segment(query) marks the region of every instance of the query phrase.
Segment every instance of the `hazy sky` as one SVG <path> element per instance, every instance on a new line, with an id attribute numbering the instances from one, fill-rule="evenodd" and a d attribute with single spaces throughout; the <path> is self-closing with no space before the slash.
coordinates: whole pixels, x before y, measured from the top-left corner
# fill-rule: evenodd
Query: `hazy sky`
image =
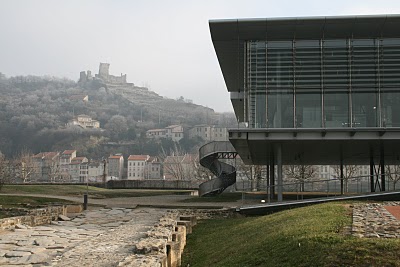
<path id="1" fill-rule="evenodd" d="M 48 75 L 78 79 L 80 70 L 89 70 L 97 74 L 99 62 L 111 63 L 110 74 L 127 73 L 128 81 L 140 86 L 146 86 L 160 95 L 175 98 L 182 96 L 218 111 L 233 111 L 210 37 L 208 19 L 249 18 L 373 14 L 391 14 L 400 13 L 400 1 L 384 0 L 298 0 L 196 0 L 74 0 L 0 0 L 0 71 L 8 76 L 23 75 Z"/>

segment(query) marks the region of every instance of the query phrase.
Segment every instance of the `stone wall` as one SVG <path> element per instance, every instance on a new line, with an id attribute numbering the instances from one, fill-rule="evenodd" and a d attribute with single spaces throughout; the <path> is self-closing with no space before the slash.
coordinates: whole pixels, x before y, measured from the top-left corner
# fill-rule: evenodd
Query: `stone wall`
<path id="1" fill-rule="evenodd" d="M 36 209 L 29 212 L 29 215 L 13 217 L 8 218 L 0 219 L 0 228 L 1 230 L 13 228 L 18 224 L 21 224 L 31 226 L 43 225 L 52 223 L 50 221 L 56 221 L 60 215 L 66 216 L 67 212 L 72 212 L 72 210 L 80 212 L 83 209 L 78 207 L 82 205 L 70 205 L 66 206 L 65 205 L 61 206 L 52 206 L 44 208 Z"/>
<path id="2" fill-rule="evenodd" d="M 199 188 L 199 184 L 203 181 L 191 180 L 135 180 L 112 180 L 107 182 L 107 188 L 112 189 L 172 189 L 195 190 Z"/>
<path id="3" fill-rule="evenodd" d="M 197 220 L 216 218 L 229 218 L 235 216 L 237 216 L 235 211 L 231 209 L 223 209 L 217 210 L 209 209 L 205 210 L 193 209 L 183 209 L 181 210 L 172 210 L 160 219 L 158 224 L 155 225 L 147 232 L 146 237 L 142 238 L 134 247 L 134 254 L 126 258 L 118 266 L 152 267 L 156 266 L 161 267 L 172 267 L 181 266 L 181 258 L 186 242 L 186 236 L 192 233 L 193 227 L 197 224 Z"/>
<path id="4" fill-rule="evenodd" d="M 146 237 L 142 238 L 134 247 L 134 254 L 124 259 L 124 261 L 119 263 L 119 266 L 151 267 L 159 266 L 160 267 L 172 267 L 181 266 L 181 258 L 186 242 L 186 235 L 192 233 L 192 228 L 197 224 L 197 220 L 195 216 L 186 215 L 182 215 L 177 211 L 170 211 L 160 219 L 158 224 L 155 225 L 147 232 Z"/>

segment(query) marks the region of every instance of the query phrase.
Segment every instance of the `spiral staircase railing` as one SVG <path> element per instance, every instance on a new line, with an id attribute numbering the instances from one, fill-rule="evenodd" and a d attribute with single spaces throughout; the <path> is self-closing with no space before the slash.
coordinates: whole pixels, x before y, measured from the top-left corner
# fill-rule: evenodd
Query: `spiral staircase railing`
<path id="1" fill-rule="evenodd" d="M 225 159 L 233 159 L 237 156 L 237 152 L 229 141 L 213 141 L 202 146 L 199 150 L 199 154 L 200 164 L 204 167 L 210 170 L 216 177 L 199 185 L 199 196 L 206 196 L 217 195 L 221 193 L 228 187 L 236 183 L 236 167 L 220 160 Z"/>

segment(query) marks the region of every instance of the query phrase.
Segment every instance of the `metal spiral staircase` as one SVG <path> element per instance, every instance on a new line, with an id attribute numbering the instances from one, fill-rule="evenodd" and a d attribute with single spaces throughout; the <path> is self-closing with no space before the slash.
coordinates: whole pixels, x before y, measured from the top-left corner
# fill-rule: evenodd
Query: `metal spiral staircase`
<path id="1" fill-rule="evenodd" d="M 199 150 L 200 164 L 209 170 L 217 177 L 213 179 L 200 184 L 199 189 L 199 196 L 206 196 L 217 195 L 221 193 L 228 187 L 236 182 L 236 168 L 233 166 L 224 162 L 220 161 L 220 159 L 233 159 L 237 156 L 237 152 L 229 141 L 216 141 L 205 144 Z"/>

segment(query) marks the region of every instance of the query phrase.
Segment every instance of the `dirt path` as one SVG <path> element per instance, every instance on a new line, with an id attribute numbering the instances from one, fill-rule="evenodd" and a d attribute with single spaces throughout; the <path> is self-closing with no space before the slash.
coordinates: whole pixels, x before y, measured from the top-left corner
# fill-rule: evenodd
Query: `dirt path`
<path id="1" fill-rule="evenodd" d="M 92 199 L 89 193 L 88 201 L 89 205 L 99 205 L 107 207 L 114 207 L 133 208 L 137 206 L 168 208 L 190 207 L 199 208 L 203 207 L 206 208 L 231 208 L 239 206 L 241 202 L 206 202 L 190 203 L 182 202 L 183 200 L 192 198 L 191 196 L 185 195 L 163 195 L 140 197 L 126 197 L 116 198 Z M 79 203 L 83 203 L 83 197 L 65 196 L 46 195 L 38 194 L 0 194 L 1 195 L 17 195 L 21 196 L 42 197 L 55 198 L 67 200 Z"/>

